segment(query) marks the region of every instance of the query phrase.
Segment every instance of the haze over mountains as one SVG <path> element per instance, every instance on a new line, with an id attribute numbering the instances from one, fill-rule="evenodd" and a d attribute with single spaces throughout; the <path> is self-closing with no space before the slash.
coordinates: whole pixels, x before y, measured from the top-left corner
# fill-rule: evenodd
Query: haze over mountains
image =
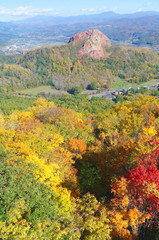
<path id="1" fill-rule="evenodd" d="M 98 14 L 83 15 L 77 16 L 62 17 L 60 16 L 38 16 L 22 20 L 16 21 L 13 23 L 20 24 L 26 24 L 37 25 L 41 24 L 47 26 L 63 24 L 67 24 L 84 23 L 97 23 L 115 19 L 128 18 L 132 19 L 141 17 L 154 16 L 159 16 L 159 12 L 152 11 L 144 12 L 138 12 L 131 14 L 120 14 L 113 12 L 109 11 L 111 12 L 105 12 Z"/>
<path id="2" fill-rule="evenodd" d="M 24 47 L 28 49 L 32 48 L 36 48 L 40 46 L 44 46 L 59 43 L 67 43 L 68 39 L 73 35 L 79 32 L 85 31 L 89 29 L 95 29 L 97 28 L 109 37 L 112 42 L 121 42 L 118 44 L 133 44 L 141 46 L 142 45 L 149 45 L 151 46 L 159 44 L 159 12 L 138 12 L 131 14 L 119 14 L 112 12 L 105 12 L 100 14 L 86 15 L 65 17 L 55 16 L 38 16 L 31 18 L 25 19 L 20 21 L 8 22 L 0 22 L 0 46 L 6 46 L 15 45 L 21 49 Z"/>

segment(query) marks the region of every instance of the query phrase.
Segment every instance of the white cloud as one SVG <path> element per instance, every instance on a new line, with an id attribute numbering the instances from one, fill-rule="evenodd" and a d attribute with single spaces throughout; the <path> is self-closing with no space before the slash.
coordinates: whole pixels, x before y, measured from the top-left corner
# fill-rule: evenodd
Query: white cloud
<path id="1" fill-rule="evenodd" d="M 81 11 L 86 12 L 89 10 L 87 8 L 83 8 L 82 10 L 81 8 Z"/>
<path id="2" fill-rule="evenodd" d="M 118 7 L 116 6 L 111 10 L 114 12 L 118 10 Z"/>
<path id="3" fill-rule="evenodd" d="M 94 12 L 98 10 L 94 8 L 90 8 L 89 11 L 90 12 Z"/>
<path id="4" fill-rule="evenodd" d="M 11 13 L 11 11 L 5 8 L 0 6 L 0 14 L 3 15 L 7 15 Z"/>
<path id="5" fill-rule="evenodd" d="M 100 10 L 103 11 L 107 11 L 109 9 L 105 6 Z"/>
<path id="6" fill-rule="evenodd" d="M 136 11 L 138 12 L 142 12 L 143 10 L 144 9 L 140 8 Z"/>
<path id="7" fill-rule="evenodd" d="M 116 6 L 113 8 L 109 8 L 106 6 L 102 7 L 104 8 L 85 8 L 81 9 L 81 11 L 87 13 L 87 14 L 91 14 L 93 12 L 97 13 L 101 13 L 109 11 L 113 11 L 114 12 L 118 10 L 118 7 Z"/>
<path id="8" fill-rule="evenodd" d="M 12 10 L 2 7 L 0 7 L 0 14 L 3 15 L 18 16 L 35 16 L 41 14 L 49 13 L 53 12 L 53 9 L 52 8 L 40 9 L 33 8 L 32 6 L 22 7 L 24 6 L 20 6 L 16 8 L 17 9 Z"/>
<path id="9" fill-rule="evenodd" d="M 95 8 L 89 8 L 91 9 L 86 8 L 82 8 L 84 9 L 81 9 L 81 11 L 86 12 L 95 12 L 99 10 Z"/>

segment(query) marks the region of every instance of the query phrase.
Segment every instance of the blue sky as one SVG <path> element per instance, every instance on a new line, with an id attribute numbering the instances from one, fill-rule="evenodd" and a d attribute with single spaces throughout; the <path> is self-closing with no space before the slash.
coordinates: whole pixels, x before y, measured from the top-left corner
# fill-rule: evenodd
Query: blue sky
<path id="1" fill-rule="evenodd" d="M 69 16 L 73 15 L 94 14 L 109 11 L 113 11 L 119 13 L 131 13 L 139 11 L 159 11 L 159 0 L 135 0 L 131 1 L 127 0 L 9 0 L 3 1 L 5 0 L 0 0 L 0 21 L 4 21 L 15 20 L 38 15 L 50 15 Z"/>

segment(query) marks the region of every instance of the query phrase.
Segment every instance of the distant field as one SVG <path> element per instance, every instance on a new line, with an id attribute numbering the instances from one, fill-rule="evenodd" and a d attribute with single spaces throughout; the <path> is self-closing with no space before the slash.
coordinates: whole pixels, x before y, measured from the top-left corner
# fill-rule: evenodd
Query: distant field
<path id="1" fill-rule="evenodd" d="M 27 89 L 16 92 L 18 93 L 26 95 L 36 96 L 42 92 L 49 93 L 52 95 L 56 96 L 71 95 L 65 91 L 61 90 L 56 90 L 51 87 L 52 86 L 44 85 L 46 86 L 41 86 L 34 88 Z M 130 87 L 135 88 L 143 86 L 149 86 L 154 84 L 158 82 L 159 82 L 159 79 L 154 79 L 147 82 L 144 82 L 140 84 L 130 83 L 119 78 L 116 78 L 116 82 L 111 86 L 111 89 L 118 90 L 124 88 L 128 88 Z"/>
<path id="2" fill-rule="evenodd" d="M 45 85 L 47 86 L 41 86 L 34 88 L 27 89 L 19 91 L 18 92 L 18 93 L 30 95 L 34 95 L 35 96 L 41 93 L 42 92 L 44 92 L 54 94 L 58 96 L 64 95 L 68 95 L 68 93 L 66 91 L 58 90 L 53 89 L 51 86 Z"/>
<path id="3" fill-rule="evenodd" d="M 153 79 L 149 81 L 144 83 L 142 83 L 138 86 L 147 86 L 152 85 L 156 83 L 159 83 L 159 79 Z"/>
<path id="4" fill-rule="evenodd" d="M 134 83 L 128 83 L 128 82 L 123 80 L 119 78 L 116 78 L 116 82 L 111 86 L 111 89 L 118 90 L 124 88 L 134 87 L 138 85 Z"/>
<path id="5" fill-rule="evenodd" d="M 159 79 L 154 79 L 147 82 L 145 82 L 138 84 L 132 83 L 128 83 L 128 82 L 123 80 L 119 78 L 117 78 L 115 83 L 111 86 L 112 89 L 117 90 L 124 88 L 135 87 L 133 88 L 137 87 L 146 86 L 152 85 L 158 82 L 159 82 Z"/>

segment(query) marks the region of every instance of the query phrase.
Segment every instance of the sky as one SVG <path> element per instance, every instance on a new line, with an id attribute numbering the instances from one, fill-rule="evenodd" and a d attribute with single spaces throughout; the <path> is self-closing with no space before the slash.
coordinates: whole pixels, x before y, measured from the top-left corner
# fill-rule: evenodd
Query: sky
<path id="1" fill-rule="evenodd" d="M 159 11 L 159 0 L 135 0 L 131 1 L 127 0 L 0 0 L 0 21 L 6 21 L 22 19 L 39 15 L 45 15 L 68 16 L 74 16 L 86 14 L 95 14 L 103 12 L 112 11 L 118 13 L 131 13 L 140 11 Z"/>

